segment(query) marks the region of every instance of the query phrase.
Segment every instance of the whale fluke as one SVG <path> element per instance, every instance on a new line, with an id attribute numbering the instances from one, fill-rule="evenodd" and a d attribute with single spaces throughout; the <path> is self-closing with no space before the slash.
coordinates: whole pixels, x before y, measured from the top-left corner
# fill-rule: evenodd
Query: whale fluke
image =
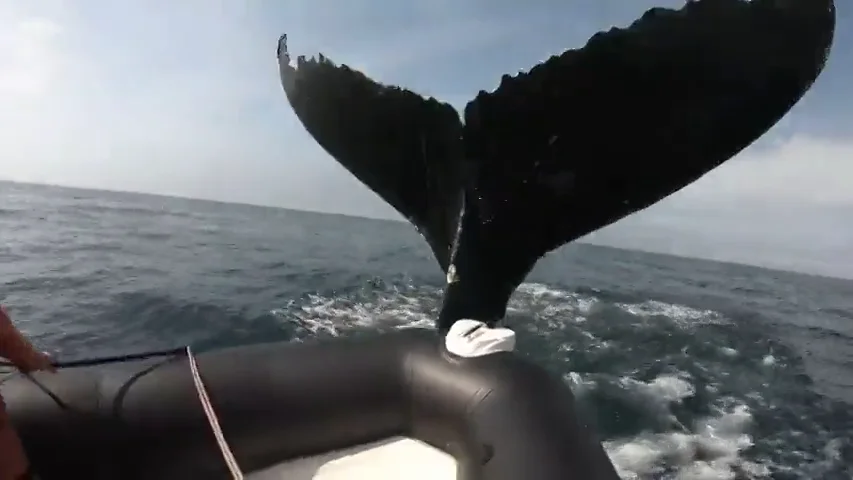
<path id="1" fill-rule="evenodd" d="M 691 183 L 740 152 L 781 119 L 812 85 L 825 65 L 835 30 L 835 9 L 832 0 L 696 0 L 676 9 L 653 8 L 628 27 L 595 34 L 583 48 L 564 52 L 516 76 L 504 75 L 497 90 L 479 93 L 465 108 L 463 125 L 452 107 L 403 89 L 378 84 L 357 71 L 330 61 L 299 58 L 295 69 L 285 48 L 279 47 L 282 82 L 289 101 L 305 127 L 332 156 L 415 224 L 427 239 L 449 280 L 438 325 L 444 329 L 461 317 L 494 323 L 504 316 L 509 297 L 543 254 L 655 203 Z"/>
<path id="2" fill-rule="evenodd" d="M 286 34 L 281 36 L 277 49 L 282 83 L 291 106 L 307 130 L 331 156 L 410 221 L 426 239 L 444 271 L 448 268 L 451 245 L 461 208 L 462 192 L 458 160 L 462 154 L 462 125 L 458 112 L 451 106 L 431 98 L 427 99 L 406 89 L 382 85 L 345 65 L 337 66 L 321 54 L 317 60 L 298 57 L 296 67 L 290 65 Z"/>

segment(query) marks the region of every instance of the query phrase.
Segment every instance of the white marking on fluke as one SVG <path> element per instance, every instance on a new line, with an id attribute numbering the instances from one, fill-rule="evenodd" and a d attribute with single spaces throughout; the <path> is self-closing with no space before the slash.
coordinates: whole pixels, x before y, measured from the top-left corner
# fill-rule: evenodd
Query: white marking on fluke
<path id="1" fill-rule="evenodd" d="M 448 331 L 445 340 L 445 346 L 448 352 L 458 356 L 467 358 L 478 357 L 500 352 L 509 352 L 514 351 L 516 340 L 515 332 L 507 328 L 491 328 L 483 322 L 467 319 L 462 319 L 455 322 Z"/>
<path id="2" fill-rule="evenodd" d="M 454 264 L 450 264 L 448 268 L 446 276 L 446 280 L 447 284 L 451 284 L 457 282 L 458 278 L 455 265 Z"/>

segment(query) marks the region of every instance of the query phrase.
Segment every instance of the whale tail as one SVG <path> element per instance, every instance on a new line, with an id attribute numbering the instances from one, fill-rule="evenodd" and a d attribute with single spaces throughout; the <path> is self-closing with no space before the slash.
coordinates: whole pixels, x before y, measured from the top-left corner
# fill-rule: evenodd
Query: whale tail
<path id="1" fill-rule="evenodd" d="M 566 51 L 514 77 L 504 74 L 496 91 L 479 93 L 465 108 L 463 124 L 453 107 L 397 87 L 385 86 L 344 65 L 338 66 L 322 56 L 319 60 L 299 58 L 293 68 L 284 36 L 278 50 L 282 83 L 288 99 L 304 126 L 329 154 L 412 222 L 425 237 L 449 280 L 438 327 L 445 329 L 462 317 L 494 323 L 504 316 L 509 296 L 545 253 L 645 208 L 683 188 L 740 152 L 781 119 L 812 85 L 824 67 L 834 36 L 835 10 L 832 0 L 697 0 L 677 9 L 653 8 L 628 27 L 595 34 L 583 48 Z"/>
<path id="2" fill-rule="evenodd" d="M 287 47 L 287 36 L 282 35 L 277 50 L 282 84 L 291 106 L 307 130 L 331 156 L 412 223 L 426 239 L 442 269 L 448 271 L 451 246 L 461 208 L 462 194 L 460 164 L 458 160 L 462 155 L 462 122 L 454 107 L 431 98 L 426 99 L 408 90 L 379 84 L 347 66 L 337 66 L 321 54 L 318 60 L 298 57 L 294 68 Z"/>

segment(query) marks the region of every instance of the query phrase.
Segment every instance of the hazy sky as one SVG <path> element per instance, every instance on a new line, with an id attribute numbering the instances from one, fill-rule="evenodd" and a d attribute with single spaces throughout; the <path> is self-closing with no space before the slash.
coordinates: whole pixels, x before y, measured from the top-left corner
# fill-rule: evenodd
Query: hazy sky
<path id="1" fill-rule="evenodd" d="M 679 5 L 677 0 L 544 0 L 529 2 L 502 0 L 413 0 L 404 2 L 383 0 L 145 0 L 34 1 L 0 0 L 0 179 L 179 195 L 393 218 L 396 214 L 328 157 L 302 128 L 281 91 L 274 54 L 279 33 L 288 32 L 293 54 L 322 51 L 336 61 L 349 63 L 381 81 L 404 85 L 462 106 L 481 89 L 493 89 L 501 74 L 526 69 L 551 54 L 583 44 L 590 35 L 611 25 L 626 25 L 652 5 Z M 853 9 L 841 1 L 836 45 L 826 72 L 803 101 L 769 135 L 734 160 L 665 202 L 593 236 L 594 241 L 682 254 L 717 257 L 853 277 L 853 86 Z"/>

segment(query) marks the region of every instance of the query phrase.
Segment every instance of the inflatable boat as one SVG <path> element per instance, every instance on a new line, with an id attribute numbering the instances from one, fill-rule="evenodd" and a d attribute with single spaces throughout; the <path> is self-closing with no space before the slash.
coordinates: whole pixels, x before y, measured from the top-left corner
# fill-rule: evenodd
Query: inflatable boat
<path id="1" fill-rule="evenodd" d="M 763 134 L 797 102 L 822 71 L 834 36 L 835 10 L 832 0 L 697 1 L 676 10 L 651 9 L 629 27 L 596 34 L 583 48 L 567 51 L 517 76 L 504 75 L 494 93 L 482 92 L 464 108 L 464 118 L 451 106 L 400 88 L 382 85 L 346 66 L 299 56 L 293 67 L 284 34 L 276 49 L 284 93 L 306 130 L 340 163 L 420 230 L 448 279 L 436 331 L 406 331 L 364 339 L 339 339 L 311 344 L 275 344 L 244 347 L 196 355 L 188 348 L 178 355 L 73 366 L 52 374 L 7 377 L 0 387 L 36 474 L 44 480 L 78 478 L 130 479 L 433 480 L 616 480 L 618 475 L 588 425 L 576 416 L 572 394 L 561 379 L 515 355 L 513 331 L 495 327 L 505 315 L 510 295 L 544 254 L 660 201 L 722 164 Z"/>
<path id="2" fill-rule="evenodd" d="M 11 373 L 0 384 L 12 421 L 22 437 L 37 476 L 43 480 L 76 478 L 133 479 L 217 479 L 240 478 L 293 480 L 388 479 L 433 480 L 593 480 L 618 478 L 603 449 L 590 432 L 590 427 L 576 418 L 572 394 L 562 380 L 512 352 L 516 337 L 511 330 L 465 320 L 457 322 L 445 337 L 426 330 L 407 330 L 370 338 L 334 340 L 314 343 L 276 343 L 235 348 L 206 353 L 181 355 L 60 369 L 57 374 L 39 373 L 29 377 Z"/>

